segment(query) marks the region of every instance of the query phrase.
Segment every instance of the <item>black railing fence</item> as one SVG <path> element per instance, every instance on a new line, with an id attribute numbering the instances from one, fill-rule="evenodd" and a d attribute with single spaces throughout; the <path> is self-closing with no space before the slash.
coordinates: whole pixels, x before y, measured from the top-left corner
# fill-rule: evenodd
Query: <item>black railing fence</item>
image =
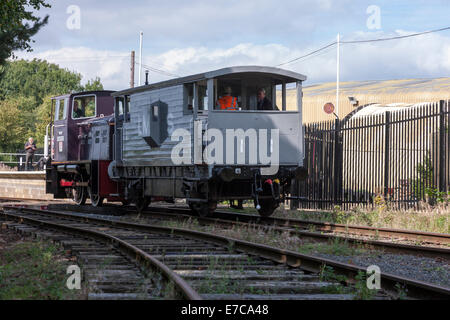
<path id="1" fill-rule="evenodd" d="M 420 201 L 435 197 L 440 192 L 448 192 L 450 180 L 450 119 L 449 100 L 434 103 L 422 104 L 399 110 L 392 111 L 393 108 L 374 108 L 371 115 L 358 115 L 365 112 L 360 112 L 341 120 L 317 123 L 305 125 L 305 161 L 308 171 L 307 180 L 297 181 L 293 189 L 292 199 L 297 199 L 291 202 L 292 207 L 320 209 L 332 209 L 336 204 L 347 210 L 357 205 L 372 205 L 377 201 L 388 201 L 402 209 L 416 206 Z"/>

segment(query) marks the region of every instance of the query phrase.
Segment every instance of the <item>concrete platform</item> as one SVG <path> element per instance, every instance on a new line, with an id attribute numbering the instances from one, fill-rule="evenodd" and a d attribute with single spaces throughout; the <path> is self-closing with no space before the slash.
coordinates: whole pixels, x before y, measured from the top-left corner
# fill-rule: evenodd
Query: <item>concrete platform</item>
<path id="1" fill-rule="evenodd" d="M 0 171 L 0 197 L 5 198 L 31 199 L 42 200 L 52 200 L 53 196 L 45 193 L 45 171 Z"/>

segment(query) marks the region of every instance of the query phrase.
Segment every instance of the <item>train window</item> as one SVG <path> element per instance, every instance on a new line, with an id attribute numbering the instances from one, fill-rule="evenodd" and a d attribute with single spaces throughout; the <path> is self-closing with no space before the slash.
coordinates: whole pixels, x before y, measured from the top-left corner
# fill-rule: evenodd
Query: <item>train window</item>
<path id="1" fill-rule="evenodd" d="M 188 114 L 192 114 L 193 112 L 193 84 L 191 83 L 187 84 L 185 84 L 183 90 L 184 101 L 183 104 L 183 112 L 185 115 Z"/>
<path id="2" fill-rule="evenodd" d="M 219 111 L 220 107 L 219 99 L 229 94 L 227 92 L 231 88 L 231 96 L 237 99 L 237 106 L 239 110 L 255 110 L 268 111 L 272 110 L 279 111 L 297 111 L 297 100 L 295 95 L 293 95 L 289 89 L 296 88 L 296 82 L 288 83 L 270 76 L 261 76 L 252 75 L 244 77 L 234 76 L 235 77 L 228 76 L 217 79 L 217 84 L 214 89 L 216 93 L 215 104 L 215 109 Z M 258 96 L 264 96 L 265 101 L 261 101 Z M 261 89 L 264 94 L 257 95 Z"/>
<path id="3" fill-rule="evenodd" d="M 76 119 L 94 117 L 96 114 L 96 98 L 95 94 L 90 96 L 86 96 L 76 97 L 73 99 L 72 110 L 72 119 Z"/>
<path id="4" fill-rule="evenodd" d="M 123 115 L 124 113 L 124 105 L 123 98 L 117 98 L 116 101 L 117 105 L 117 109 L 118 115 Z"/>
<path id="5" fill-rule="evenodd" d="M 215 92 L 216 97 L 214 107 L 217 110 L 221 109 L 221 104 L 220 102 L 223 97 L 230 95 L 229 90 L 231 90 L 231 96 L 236 99 L 237 108 L 247 109 L 243 106 L 242 93 L 241 80 L 220 80 L 215 87 Z"/>
<path id="6" fill-rule="evenodd" d="M 208 110 L 208 103 L 207 86 L 206 81 L 202 81 L 197 84 L 198 86 L 198 110 L 200 111 L 204 111 Z"/>
<path id="7" fill-rule="evenodd" d="M 55 121 L 61 120 L 65 120 L 67 117 L 67 111 L 68 99 L 60 99 L 55 101 Z"/>

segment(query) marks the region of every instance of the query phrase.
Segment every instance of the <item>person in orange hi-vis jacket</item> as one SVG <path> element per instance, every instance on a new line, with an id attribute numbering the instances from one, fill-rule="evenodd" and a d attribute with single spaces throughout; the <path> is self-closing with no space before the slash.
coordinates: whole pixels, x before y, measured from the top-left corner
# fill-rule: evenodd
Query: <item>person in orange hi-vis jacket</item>
<path id="1" fill-rule="evenodd" d="M 220 108 L 222 110 L 238 110 L 238 107 L 237 98 L 232 96 L 232 91 L 231 87 L 227 86 L 226 88 L 225 86 L 225 94 L 218 100 L 217 104 Z"/>

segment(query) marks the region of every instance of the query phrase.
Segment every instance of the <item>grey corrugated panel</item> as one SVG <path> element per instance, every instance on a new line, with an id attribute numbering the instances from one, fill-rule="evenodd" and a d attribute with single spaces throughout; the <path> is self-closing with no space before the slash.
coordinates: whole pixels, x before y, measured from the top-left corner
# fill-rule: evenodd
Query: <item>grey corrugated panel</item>
<path id="1" fill-rule="evenodd" d="M 124 155 L 123 157 L 126 164 L 130 164 L 131 161 L 136 164 L 149 164 L 154 163 L 156 159 L 167 162 L 170 161 L 171 153 L 173 147 L 178 142 L 172 142 L 170 138 L 172 133 L 179 128 L 184 128 L 191 132 L 192 120 L 192 115 L 184 115 L 183 110 L 183 86 L 179 85 L 168 88 L 137 93 L 131 96 L 130 116 L 130 122 L 125 124 L 123 148 Z M 168 104 L 167 127 L 168 137 L 159 148 L 151 148 L 139 135 L 139 129 L 142 124 L 141 112 L 145 109 L 158 101 Z"/>

